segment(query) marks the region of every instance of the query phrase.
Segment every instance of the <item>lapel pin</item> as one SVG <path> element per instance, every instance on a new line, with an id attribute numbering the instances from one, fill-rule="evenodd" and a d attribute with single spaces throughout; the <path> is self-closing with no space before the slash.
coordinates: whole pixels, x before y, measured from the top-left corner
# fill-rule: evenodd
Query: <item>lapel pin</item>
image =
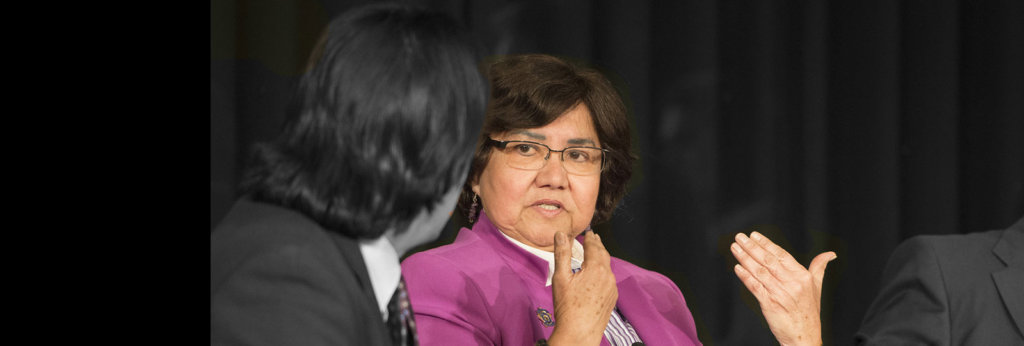
<path id="1" fill-rule="evenodd" d="M 549 327 L 554 326 L 554 322 L 550 313 L 546 310 L 542 308 L 538 308 L 536 311 L 538 317 L 544 326 Z"/>

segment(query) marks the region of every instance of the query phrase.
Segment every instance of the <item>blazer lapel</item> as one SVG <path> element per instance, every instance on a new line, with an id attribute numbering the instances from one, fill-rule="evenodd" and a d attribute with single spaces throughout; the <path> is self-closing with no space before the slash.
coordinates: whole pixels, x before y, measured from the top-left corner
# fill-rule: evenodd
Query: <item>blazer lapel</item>
<path id="1" fill-rule="evenodd" d="M 554 316 L 551 287 L 545 286 L 548 270 L 548 262 L 530 253 L 505 239 L 497 228 L 490 221 L 485 212 L 481 211 L 478 220 L 472 228 L 472 233 L 460 232 L 455 242 L 459 242 L 458 238 L 475 236 L 490 246 L 498 257 L 505 263 L 506 267 L 512 270 L 521 283 L 521 287 L 503 287 L 502 289 L 511 292 L 525 292 L 530 301 L 528 315 L 530 319 L 534 338 L 549 338 L 554 328 L 554 324 L 558 323 L 558 316 Z M 507 312 L 515 314 L 520 312 Z"/>
<path id="2" fill-rule="evenodd" d="M 1020 294 L 1024 291 L 1024 270 L 1009 268 L 992 274 L 993 279 L 997 287 L 1004 304 L 1009 312 L 1014 322 L 1022 336 L 1024 336 L 1024 294 Z"/>
<path id="3" fill-rule="evenodd" d="M 339 250 L 341 256 L 349 267 L 344 269 L 340 265 L 338 269 L 342 271 L 347 270 L 351 271 L 361 292 L 364 300 L 367 304 L 366 309 L 370 311 L 377 312 L 378 314 L 368 322 L 376 331 L 369 331 L 371 338 L 367 344 L 375 344 L 390 343 L 390 337 L 388 333 L 388 328 L 383 320 L 383 316 L 379 314 L 379 307 L 378 301 L 372 287 L 367 268 L 357 241 L 353 239 L 336 232 L 330 232 L 332 240 Z"/>
<path id="4" fill-rule="evenodd" d="M 653 299 L 643 290 L 639 287 L 634 277 L 628 277 L 621 280 L 617 283 L 619 296 L 617 307 L 622 315 L 633 326 L 641 340 L 646 344 L 672 344 L 664 340 L 659 340 L 655 337 L 661 336 L 656 331 L 661 327 L 661 321 L 653 314 L 658 310 L 653 304 Z"/>
<path id="5" fill-rule="evenodd" d="M 332 239 L 338 248 L 341 255 L 350 266 L 346 269 L 351 271 L 356 279 L 359 286 L 363 292 L 364 298 L 369 299 L 374 307 L 379 306 L 369 278 L 367 268 L 360 249 L 356 241 L 337 233 L 331 232 Z"/>
<path id="6" fill-rule="evenodd" d="M 616 272 L 617 277 L 626 276 L 618 281 L 619 298 L 617 307 L 624 318 L 628 320 L 644 343 L 650 345 L 693 345 L 692 340 L 685 337 L 685 332 L 681 330 L 675 331 L 670 329 L 680 328 L 667 322 L 666 315 L 673 315 L 679 311 L 662 311 L 666 308 L 674 309 L 679 307 L 658 304 L 658 300 L 641 287 L 635 278 L 624 273 Z M 674 316 L 668 316 L 669 320 Z"/>
<path id="7" fill-rule="evenodd" d="M 1019 221 L 1004 232 L 1002 236 L 993 249 L 993 253 L 1006 264 L 1007 268 L 992 274 L 993 278 L 1003 302 L 1022 336 L 1024 336 L 1024 295 L 1020 294 L 1024 291 L 1024 229 L 1023 222 Z"/>

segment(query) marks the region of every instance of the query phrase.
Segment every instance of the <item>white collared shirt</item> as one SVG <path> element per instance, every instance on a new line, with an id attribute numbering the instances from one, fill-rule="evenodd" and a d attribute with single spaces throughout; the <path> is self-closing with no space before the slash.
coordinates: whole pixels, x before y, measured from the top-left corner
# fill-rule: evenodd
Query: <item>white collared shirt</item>
<path id="1" fill-rule="evenodd" d="M 373 291 L 385 322 L 388 316 L 387 306 L 391 298 L 398 286 L 401 279 L 401 268 L 397 251 L 384 235 L 379 238 L 359 241 L 359 247 L 366 265 Z"/>
<path id="2" fill-rule="evenodd" d="M 551 285 L 555 266 L 554 253 L 534 248 L 518 241 L 510 237 L 503 232 L 499 232 L 507 239 L 514 244 L 535 255 L 547 261 L 549 265 L 549 269 L 546 280 L 546 287 Z M 571 238 L 572 242 L 571 253 L 571 269 L 580 269 L 584 256 L 584 250 L 582 245 L 576 238 Z"/>

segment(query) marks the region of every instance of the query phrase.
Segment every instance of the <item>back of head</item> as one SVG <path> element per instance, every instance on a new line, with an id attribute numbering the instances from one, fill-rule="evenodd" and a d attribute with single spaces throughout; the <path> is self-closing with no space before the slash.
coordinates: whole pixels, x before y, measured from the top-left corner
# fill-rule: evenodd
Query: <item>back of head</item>
<path id="1" fill-rule="evenodd" d="M 477 67 L 480 54 L 467 31 L 447 15 L 414 8 L 389 4 L 365 6 L 351 10 L 332 20 L 310 58 L 309 70 L 301 77 L 280 136 L 273 142 L 257 146 L 242 182 L 241 191 L 251 199 L 287 207 L 303 213 L 325 227 L 354 237 L 375 238 L 392 226 L 402 230 L 418 212 L 435 204 L 446 190 L 462 182 L 480 126 L 486 99 L 486 84 Z"/>

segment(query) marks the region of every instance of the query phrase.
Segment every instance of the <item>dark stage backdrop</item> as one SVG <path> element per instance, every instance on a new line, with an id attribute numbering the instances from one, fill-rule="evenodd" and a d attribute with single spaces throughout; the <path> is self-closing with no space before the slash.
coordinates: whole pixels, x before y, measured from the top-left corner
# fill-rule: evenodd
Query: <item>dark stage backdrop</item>
<path id="1" fill-rule="evenodd" d="M 734 275 L 728 245 L 736 232 L 762 231 L 806 263 L 817 253 L 833 249 L 840 255 L 827 269 L 822 308 L 825 344 L 847 345 L 878 288 L 881 271 L 893 247 L 912 235 L 962 233 L 1005 227 L 1024 214 L 1024 1 L 927 0 L 773 1 L 464 1 L 416 1 L 450 12 L 476 30 L 492 53 L 547 53 L 588 61 L 607 72 L 627 99 L 635 129 L 635 151 L 640 158 L 630 191 L 611 222 L 596 226 L 614 255 L 669 276 L 680 286 L 696 319 L 701 340 L 707 345 L 741 345 L 774 343 L 756 303 Z M 330 17 L 364 1 L 212 0 L 211 13 L 211 228 L 234 200 L 235 185 L 250 143 L 271 138 L 281 123 L 284 106 L 317 34 Z M 423 248 L 449 243 L 465 220 L 458 212 L 437 242 Z"/>

